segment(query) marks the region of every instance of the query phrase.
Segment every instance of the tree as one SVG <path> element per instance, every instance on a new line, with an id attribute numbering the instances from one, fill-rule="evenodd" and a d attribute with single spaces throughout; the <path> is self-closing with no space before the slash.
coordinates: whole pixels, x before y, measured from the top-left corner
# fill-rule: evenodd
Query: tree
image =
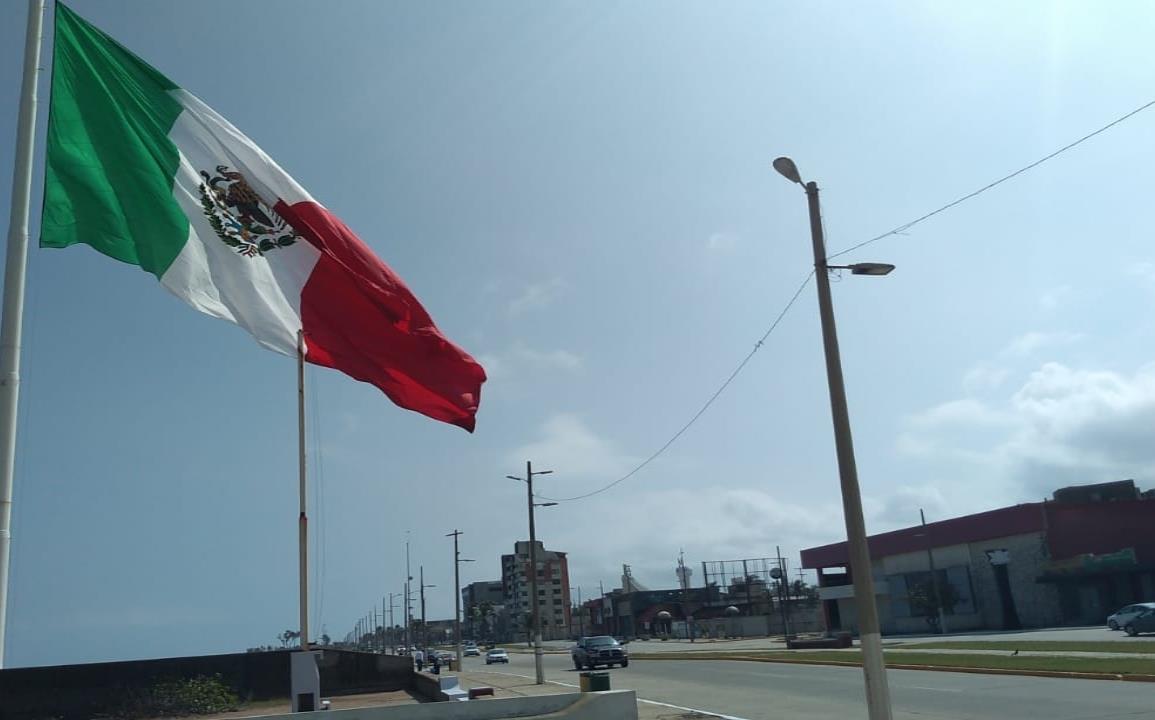
<path id="1" fill-rule="evenodd" d="M 925 616 L 932 625 L 937 623 L 938 619 L 940 606 L 944 613 L 951 613 L 960 600 L 957 590 L 945 579 L 945 572 L 938 571 L 937 595 L 934 581 L 930 573 L 923 573 L 920 578 L 913 582 L 908 581 L 908 600 L 912 613 L 917 616 Z"/>
<path id="2" fill-rule="evenodd" d="M 291 645 L 292 640 L 299 639 L 300 635 L 299 631 L 286 630 L 277 637 L 279 639 L 283 648 Z"/>
<path id="3" fill-rule="evenodd" d="M 492 636 L 494 632 L 492 621 L 496 614 L 494 605 L 491 601 L 485 600 L 479 606 L 483 628 L 483 635 L 487 636 Z"/>
<path id="4" fill-rule="evenodd" d="M 327 646 L 331 644 L 331 638 L 327 633 L 323 633 L 320 638 L 320 645 Z"/>

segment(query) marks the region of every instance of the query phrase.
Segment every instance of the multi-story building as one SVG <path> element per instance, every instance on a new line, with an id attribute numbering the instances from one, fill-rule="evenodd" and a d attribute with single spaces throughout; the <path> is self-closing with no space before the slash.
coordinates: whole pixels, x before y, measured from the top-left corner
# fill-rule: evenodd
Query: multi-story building
<path id="1" fill-rule="evenodd" d="M 536 557 L 537 603 L 541 619 L 542 637 L 548 640 L 570 637 L 570 588 L 566 553 L 546 550 L 539 540 L 536 544 Z M 514 554 L 502 555 L 502 584 L 505 606 L 509 614 L 511 632 L 517 637 L 525 637 L 529 627 L 529 615 L 532 609 L 530 575 L 530 543 L 526 541 L 516 541 Z"/>
<path id="2" fill-rule="evenodd" d="M 476 640 L 492 637 L 497 624 L 495 620 L 504 603 L 503 583 L 500 579 L 493 581 L 481 581 L 468 584 L 461 589 L 461 604 L 465 637 Z"/>

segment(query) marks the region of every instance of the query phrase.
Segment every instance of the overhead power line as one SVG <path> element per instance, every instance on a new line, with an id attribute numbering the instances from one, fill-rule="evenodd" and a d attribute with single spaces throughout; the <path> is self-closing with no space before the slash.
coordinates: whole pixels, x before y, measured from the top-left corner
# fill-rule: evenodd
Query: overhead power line
<path id="1" fill-rule="evenodd" d="M 905 224 L 828 256 L 827 260 L 839 257 L 895 234 L 899 234 L 924 221 L 975 197 L 1009 180 L 1034 168 L 1150 108 L 1155 105 L 1154 99 L 1082 137 L 1031 163 L 974 191 Z"/>
<path id="2" fill-rule="evenodd" d="M 575 501 L 591 497 L 606 491 L 632 477 L 660 456 L 680 438 L 712 405 L 742 371 L 778 326 L 787 313 L 795 303 L 815 272 L 811 271 L 804 279 L 792 296 L 779 313 L 768 329 L 754 345 L 750 351 L 721 385 L 691 418 L 658 449 L 623 476 L 600 488 L 577 496 L 562 498 L 553 498 L 535 493 L 535 497 L 548 501 L 561 502 Z"/>
<path id="3" fill-rule="evenodd" d="M 741 372 L 778 326 L 797 299 L 813 275 L 812 270 L 803 281 L 764 334 L 729 376 L 697 412 L 662 446 L 623 476 L 602 487 L 587 493 L 567 498 L 555 498 L 534 494 L 540 499 L 557 502 L 565 502 L 585 499 L 609 490 L 635 475 L 660 456 L 680 438 L 711 406 Z M 1140 113 L 1155 106 L 1154 99 L 1045 156 L 976 190 L 900 226 L 828 256 L 828 261 L 893 235 L 901 233 L 929 219 L 969 200 L 1048 161 Z"/>

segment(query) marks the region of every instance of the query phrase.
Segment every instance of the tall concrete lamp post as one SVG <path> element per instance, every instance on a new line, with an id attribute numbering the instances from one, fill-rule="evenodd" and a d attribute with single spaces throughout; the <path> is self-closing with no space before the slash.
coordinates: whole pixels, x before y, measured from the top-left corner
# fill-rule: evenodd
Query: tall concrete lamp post
<path id="1" fill-rule="evenodd" d="M 535 503 L 533 492 L 533 476 L 551 474 L 553 470 L 533 471 L 531 461 L 526 461 L 526 478 L 522 479 L 511 475 L 506 478 L 525 482 L 527 486 L 527 493 L 529 524 L 530 587 L 531 622 L 534 640 L 535 672 L 535 683 L 542 686 L 545 682 L 542 641 L 541 622 L 537 589 L 537 565 L 535 519 L 535 507 L 557 506 L 556 502 Z"/>
<path id="2" fill-rule="evenodd" d="M 854 453 L 829 281 L 829 270 L 845 269 L 856 275 L 886 275 L 894 269 L 893 265 L 877 263 L 862 263 L 844 266 L 827 265 L 817 182 L 804 183 L 794 162 L 785 156 L 773 160 L 774 169 L 785 178 L 804 187 L 807 198 L 826 365 L 850 561 L 863 662 L 869 720 L 891 720 L 892 713 L 883 655 L 872 573 Z"/>
<path id="3" fill-rule="evenodd" d="M 471 559 L 464 559 L 460 557 L 458 538 L 464 533 L 456 529 L 451 533 L 447 534 L 446 537 L 453 537 L 454 549 L 455 610 L 454 623 L 454 634 L 456 654 L 456 667 L 459 673 L 462 669 L 463 657 L 461 626 L 460 564 L 464 562 L 475 562 Z"/>

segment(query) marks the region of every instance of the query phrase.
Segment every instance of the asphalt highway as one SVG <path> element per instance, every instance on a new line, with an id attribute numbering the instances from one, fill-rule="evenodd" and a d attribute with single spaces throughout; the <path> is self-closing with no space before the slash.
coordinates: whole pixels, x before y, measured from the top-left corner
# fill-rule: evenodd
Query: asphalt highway
<path id="1" fill-rule="evenodd" d="M 635 689 L 639 698 L 744 720 L 804 718 L 808 720 L 852 720 L 866 717 L 862 670 L 854 668 L 710 660 L 635 660 L 629 667 L 610 670 L 612 689 Z M 1155 683 L 1061 679 L 926 671 L 892 670 L 888 672 L 895 718 L 902 720 L 1032 720 L 1155 719 Z M 482 658 L 469 658 L 465 669 L 533 676 L 533 655 L 510 652 L 510 665 L 485 666 Z M 567 655 L 546 654 L 545 663 L 547 680 L 577 687 L 579 678 Z"/>

